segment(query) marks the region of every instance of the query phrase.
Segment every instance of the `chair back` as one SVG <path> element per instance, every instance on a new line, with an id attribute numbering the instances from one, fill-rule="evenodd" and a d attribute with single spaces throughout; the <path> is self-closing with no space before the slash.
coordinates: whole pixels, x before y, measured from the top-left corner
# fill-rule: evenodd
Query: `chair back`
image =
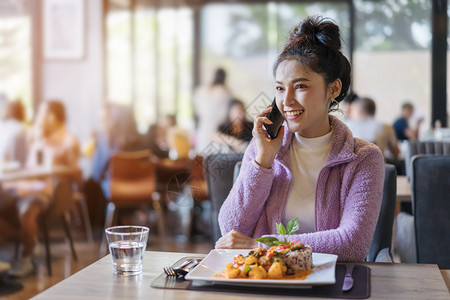
<path id="1" fill-rule="evenodd" d="M 383 191 L 383 196 L 379 215 L 371 246 L 366 260 L 370 262 L 374 262 L 381 250 L 387 248 L 389 254 L 391 253 L 392 233 L 395 212 L 396 198 L 397 174 L 395 166 L 389 164 L 385 164 L 385 175 Z"/>
<path id="2" fill-rule="evenodd" d="M 203 162 L 203 156 L 196 156 L 193 161 L 193 163 L 191 171 L 191 175 L 189 179 L 189 183 L 192 195 L 192 197 L 196 203 L 209 199 L 208 189 L 207 184 L 205 178 Z"/>
<path id="3" fill-rule="evenodd" d="M 418 263 L 427 263 L 438 264 L 440 268 L 446 269 L 450 269 L 450 255 L 449 255 L 450 243 L 450 155 L 445 155 L 433 156 L 419 155 L 413 157 L 411 164 L 412 207 L 413 205 L 414 224 L 416 240 L 416 255 Z"/>
<path id="4" fill-rule="evenodd" d="M 405 156 L 405 165 L 406 175 L 411 179 L 411 165 L 412 157 L 416 155 L 422 154 L 429 155 L 450 155 L 450 142 L 434 141 L 407 141 L 407 144 Z"/>
<path id="5" fill-rule="evenodd" d="M 64 176 L 53 179 L 52 200 L 49 206 L 46 211 L 46 216 L 59 216 L 64 214 L 65 212 L 70 210 L 73 205 L 73 183 L 70 177 Z"/>
<path id="6" fill-rule="evenodd" d="M 211 230 L 212 228 L 211 239 L 214 247 L 216 241 L 221 237 L 221 234 L 218 222 L 218 215 L 221 207 L 228 195 L 233 185 L 233 180 L 234 168 L 237 162 L 241 161 L 243 157 L 243 154 L 216 154 L 204 158 L 205 176 L 207 182 L 211 204 Z"/>
<path id="7" fill-rule="evenodd" d="M 109 165 L 110 171 L 110 201 L 119 206 L 135 205 L 140 203 L 151 202 L 152 195 L 156 190 L 156 184 L 155 167 L 151 159 L 151 150 L 139 150 L 141 151 L 121 152 L 117 152 L 111 156 Z"/>

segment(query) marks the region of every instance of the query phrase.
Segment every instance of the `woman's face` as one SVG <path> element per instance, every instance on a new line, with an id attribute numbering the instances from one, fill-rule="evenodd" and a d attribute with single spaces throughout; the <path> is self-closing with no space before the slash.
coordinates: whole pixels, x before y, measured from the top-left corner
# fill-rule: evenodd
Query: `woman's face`
<path id="1" fill-rule="evenodd" d="M 245 118 L 245 110 L 242 104 L 238 103 L 235 103 L 231 108 L 229 112 L 229 117 L 230 121 L 238 121 L 240 122 L 244 120 Z"/>
<path id="2" fill-rule="evenodd" d="M 43 103 L 39 108 L 36 118 L 36 124 L 41 132 L 46 137 L 50 135 L 56 130 L 57 126 L 57 122 L 55 117 L 53 113 L 50 112 L 49 106 L 45 103 Z"/>
<path id="3" fill-rule="evenodd" d="M 318 137 L 327 134 L 330 130 L 328 115 L 328 110 L 330 102 L 333 96 L 339 95 L 340 87 L 336 94 L 336 90 L 335 86 L 338 80 L 327 88 L 324 78 L 319 74 L 300 64 L 294 60 L 285 60 L 279 64 L 275 74 L 276 84 L 276 102 L 284 118 L 287 122 L 288 127 L 291 132 L 297 132 L 304 137 Z"/>

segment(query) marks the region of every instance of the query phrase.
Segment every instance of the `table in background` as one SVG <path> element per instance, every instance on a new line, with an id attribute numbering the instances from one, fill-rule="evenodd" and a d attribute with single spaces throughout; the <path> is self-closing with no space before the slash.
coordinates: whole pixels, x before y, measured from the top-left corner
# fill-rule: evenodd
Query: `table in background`
<path id="1" fill-rule="evenodd" d="M 247 294 L 243 295 L 233 293 L 151 288 L 150 283 L 162 273 L 162 267 L 170 265 L 183 257 L 190 256 L 203 256 L 198 254 L 166 252 L 158 252 L 148 251 L 144 256 L 143 274 L 130 277 L 121 277 L 113 274 L 110 254 L 38 295 L 33 299 L 162 299 L 222 299 L 245 300 L 253 298 L 293 298 L 291 297 L 283 297 Z M 436 265 L 424 264 L 398 264 L 376 263 L 363 263 L 371 268 L 371 299 L 395 299 L 400 297 L 404 299 L 448 299 L 449 293 L 441 273 Z"/>
<path id="2" fill-rule="evenodd" d="M 411 185 L 407 176 L 397 176 L 397 183 L 396 202 L 396 206 L 395 217 L 400 211 L 401 203 L 404 202 L 411 202 L 412 195 L 411 186 Z"/>
<path id="3" fill-rule="evenodd" d="M 41 167 L 25 169 L 20 169 L 2 172 L 0 172 L 0 182 L 13 181 L 22 180 L 41 179 L 45 179 L 49 177 L 56 176 L 69 176 L 77 178 L 81 176 L 81 171 L 79 168 L 75 168 L 63 166 L 54 166 L 50 167 Z"/>

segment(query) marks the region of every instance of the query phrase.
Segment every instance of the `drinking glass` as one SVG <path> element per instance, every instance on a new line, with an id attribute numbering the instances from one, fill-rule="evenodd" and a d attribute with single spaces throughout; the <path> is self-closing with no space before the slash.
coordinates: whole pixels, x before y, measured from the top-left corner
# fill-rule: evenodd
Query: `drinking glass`
<path id="1" fill-rule="evenodd" d="M 149 227 L 139 226 L 116 226 L 105 229 L 105 231 L 112 259 L 114 273 L 125 276 L 136 275 L 142 273 L 142 262 L 147 243 L 149 231 Z"/>

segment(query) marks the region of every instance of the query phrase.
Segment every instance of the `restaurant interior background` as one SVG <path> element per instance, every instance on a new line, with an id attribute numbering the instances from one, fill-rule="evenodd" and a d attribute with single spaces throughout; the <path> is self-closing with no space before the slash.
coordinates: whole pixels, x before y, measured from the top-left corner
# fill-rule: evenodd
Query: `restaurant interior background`
<path id="1" fill-rule="evenodd" d="M 424 119 L 420 129 L 421 136 L 427 138 L 438 119 L 444 127 L 450 123 L 450 101 L 446 89 L 450 85 L 448 49 L 450 26 L 448 19 L 450 8 L 446 0 L 322 0 L 273 1 L 253 0 L 242 1 L 198 0 L 0 0 L 0 99 L 19 100 L 25 105 L 27 125 L 31 125 L 40 103 L 56 98 L 66 105 L 68 130 L 78 138 L 83 150 L 90 143 L 93 132 L 101 129 L 101 110 L 107 102 L 127 105 L 133 109 L 140 133 L 146 133 L 150 125 L 162 120 L 166 115 L 173 114 L 182 128 L 194 133 L 196 124 L 193 109 L 194 90 L 199 86 L 210 83 L 215 69 L 221 67 L 227 71 L 227 84 L 234 96 L 245 103 L 249 120 L 275 95 L 272 65 L 283 46 L 290 30 L 308 15 L 321 15 L 333 19 L 341 29 L 344 53 L 352 63 L 352 90 L 360 96 L 373 98 L 377 106 L 376 119 L 390 125 L 399 117 L 402 104 L 407 101 L 415 105 L 415 120 Z M 65 245 L 55 252 L 64 260 L 58 262 L 62 269 L 49 278 L 42 262 L 36 285 L 35 277 L 21 282 L 26 285 L 24 297 L 33 296 L 98 259 L 98 251 L 78 243 L 79 262 L 74 264 Z M 198 248 L 176 248 L 175 244 L 169 244 L 169 251 L 188 251 L 202 253 L 211 249 L 211 243 L 203 241 Z M 92 158 L 85 156 L 79 161 L 85 180 L 90 175 Z M 0 260 L 9 259 L 11 250 L 1 251 Z M 102 228 L 97 228 L 95 246 L 99 246 Z M 151 240 L 151 249 L 166 250 Z"/>
<path id="2" fill-rule="evenodd" d="M 140 132 L 145 132 L 150 124 L 165 114 L 177 114 L 178 122 L 186 128 L 194 129 L 192 102 L 194 86 L 210 81 L 214 69 L 221 65 L 228 73 L 228 84 L 233 94 L 250 106 L 262 95 L 273 96 L 274 87 L 271 65 L 286 39 L 288 31 L 306 16 L 318 14 L 333 18 L 342 30 L 345 53 L 351 58 L 353 67 L 353 89 L 358 95 L 372 97 L 377 105 L 377 119 L 390 124 L 399 114 L 401 104 L 407 100 L 416 106 L 416 117 L 425 117 L 424 130 L 429 129 L 431 124 L 432 81 L 431 62 L 432 1 L 427 0 L 283 1 L 175 1 L 111 0 L 67 1 L 73 4 L 82 3 L 80 14 L 68 13 L 65 20 L 71 20 L 73 27 L 55 17 L 52 24 L 45 22 L 51 0 L 2 0 L 0 4 L 0 92 L 10 99 L 21 99 L 27 107 L 27 119 L 31 121 L 39 103 L 49 99 L 61 99 L 69 110 L 68 127 L 82 142 L 88 139 L 92 130 L 99 127 L 99 112 L 104 102 L 109 101 L 133 106 Z M 57 34 L 58 25 L 62 31 L 60 43 L 70 42 L 70 46 L 81 50 L 60 56 L 44 46 L 46 40 Z M 82 32 L 75 30 L 80 24 Z M 354 27 L 352 40 L 351 23 Z"/>

